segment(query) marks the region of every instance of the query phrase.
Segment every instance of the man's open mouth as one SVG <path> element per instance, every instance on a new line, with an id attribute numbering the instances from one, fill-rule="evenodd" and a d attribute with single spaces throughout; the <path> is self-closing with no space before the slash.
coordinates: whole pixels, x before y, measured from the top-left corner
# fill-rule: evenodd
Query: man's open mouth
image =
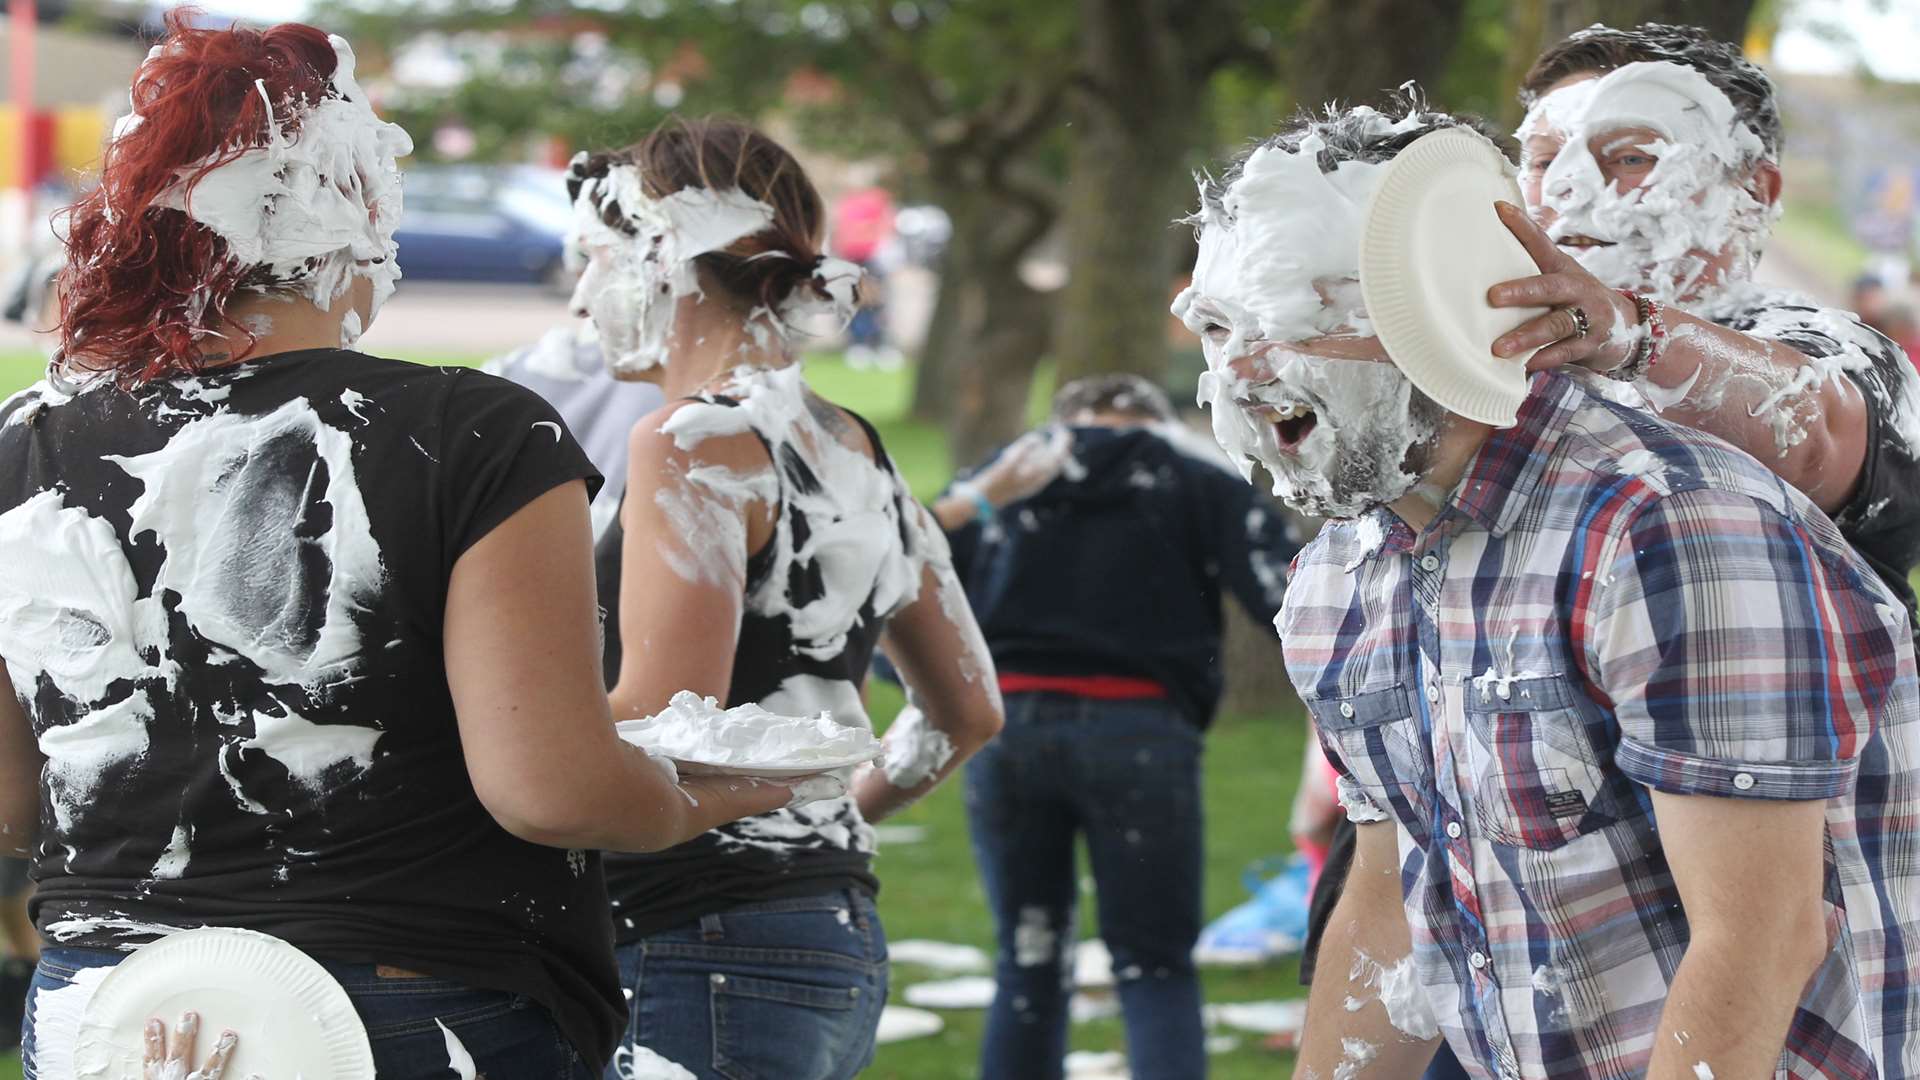
<path id="1" fill-rule="evenodd" d="M 1599 247 L 1614 246 L 1613 242 L 1601 240 L 1586 235 L 1573 235 L 1559 238 L 1555 241 L 1557 245 L 1582 249 Z"/>
<path id="2" fill-rule="evenodd" d="M 1318 424 L 1317 414 L 1311 406 L 1297 402 L 1276 403 L 1243 399 L 1237 403 L 1244 409 L 1272 425 L 1279 448 L 1282 452 L 1296 453 Z"/>

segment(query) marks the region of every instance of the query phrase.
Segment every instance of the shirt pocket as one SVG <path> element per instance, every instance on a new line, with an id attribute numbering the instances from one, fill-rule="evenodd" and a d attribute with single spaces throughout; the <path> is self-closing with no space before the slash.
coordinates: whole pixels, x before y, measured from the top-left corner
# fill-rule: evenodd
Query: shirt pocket
<path id="1" fill-rule="evenodd" d="M 1469 680 L 1463 689 L 1466 720 L 1472 736 L 1469 764 L 1480 832 L 1494 842 L 1536 850 L 1554 850 L 1616 821 L 1606 773 L 1576 703 L 1574 689 L 1562 675 L 1511 679 Z"/>
<path id="2" fill-rule="evenodd" d="M 1337 752 L 1341 764 L 1370 801 L 1391 812 L 1417 838 L 1424 838 L 1433 785 L 1432 754 L 1403 683 L 1346 696 L 1330 696 L 1306 702 L 1322 738 Z"/>

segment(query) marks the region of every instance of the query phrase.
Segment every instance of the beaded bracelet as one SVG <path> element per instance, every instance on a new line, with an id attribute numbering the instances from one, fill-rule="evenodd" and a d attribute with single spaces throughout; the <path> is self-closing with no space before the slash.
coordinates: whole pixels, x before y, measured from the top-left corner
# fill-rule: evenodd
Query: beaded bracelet
<path id="1" fill-rule="evenodd" d="M 1638 315 L 1637 324 L 1645 326 L 1648 332 L 1645 338 L 1637 343 L 1633 353 L 1622 364 L 1604 373 L 1607 377 L 1624 382 L 1633 382 L 1644 376 L 1654 365 L 1662 354 L 1667 335 L 1663 306 L 1650 298 L 1628 290 L 1619 290 L 1620 294 L 1634 304 Z"/>

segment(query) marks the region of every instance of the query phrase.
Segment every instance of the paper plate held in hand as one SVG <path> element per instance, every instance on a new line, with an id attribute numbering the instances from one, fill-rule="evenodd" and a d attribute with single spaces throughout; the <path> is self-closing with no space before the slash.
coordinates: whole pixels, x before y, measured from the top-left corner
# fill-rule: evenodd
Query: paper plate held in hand
<path id="1" fill-rule="evenodd" d="M 724 776 L 757 777 L 772 779 L 788 779 L 816 774 L 868 763 L 877 759 L 884 753 L 884 749 L 876 743 L 873 747 L 802 766 L 748 762 L 713 763 L 679 758 L 672 759 L 678 772 L 685 776 Z"/>
<path id="2" fill-rule="evenodd" d="M 1439 129 L 1413 142 L 1391 162 L 1371 198 L 1363 227 L 1359 270 L 1367 314 L 1391 359 L 1415 386 L 1453 413 L 1499 427 L 1511 426 L 1528 392 L 1527 355 L 1501 359 L 1490 352 L 1494 339 L 1544 311 L 1538 308 L 1494 308 L 1486 302 L 1487 289 L 1499 282 L 1538 275 L 1540 270 L 1495 212 L 1497 199 L 1523 205 L 1511 166 L 1490 140 L 1466 128 Z"/>
<path id="3" fill-rule="evenodd" d="M 199 1013 L 201 1025 L 194 1065 L 202 1062 L 223 1030 L 233 1030 L 240 1036 L 227 1076 L 302 1077 L 306 1080 L 374 1080 L 374 1063 L 367 1034 L 344 988 L 313 958 L 279 938 L 240 929 L 208 927 L 171 934 L 135 951 L 102 980 L 83 1013 L 75 1059 L 79 1075 L 140 1076 L 144 1027 L 150 1019 L 161 1018 L 171 1027 L 185 1011 Z"/>

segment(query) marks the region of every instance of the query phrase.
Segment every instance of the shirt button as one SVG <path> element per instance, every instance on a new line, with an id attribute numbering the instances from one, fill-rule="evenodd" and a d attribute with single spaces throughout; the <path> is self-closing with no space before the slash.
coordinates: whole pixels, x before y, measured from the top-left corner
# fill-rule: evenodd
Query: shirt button
<path id="1" fill-rule="evenodd" d="M 1438 684 L 1429 682 L 1427 686 L 1426 691 L 1426 695 L 1429 702 L 1433 704 L 1439 704 L 1442 692 Z"/>
<path id="2" fill-rule="evenodd" d="M 1430 554 L 1421 558 L 1419 565 L 1421 569 L 1428 572 L 1438 571 L 1440 563 L 1436 556 Z"/>
<path id="3" fill-rule="evenodd" d="M 1461 837 L 1463 833 L 1462 825 L 1456 821 L 1451 821 L 1446 824 L 1445 830 L 1449 838 L 1457 839 Z"/>
<path id="4" fill-rule="evenodd" d="M 1339 707 L 1340 715 L 1344 718 L 1352 718 L 1355 714 L 1355 710 L 1353 704 L 1346 702 L 1342 702 Z"/>
<path id="5" fill-rule="evenodd" d="M 1752 774 L 1745 772 L 1739 772 L 1733 778 L 1733 785 L 1738 789 L 1744 791 L 1752 789 L 1755 785 L 1756 781 Z"/>
<path id="6" fill-rule="evenodd" d="M 1481 952 L 1475 951 L 1469 956 L 1468 960 L 1471 967 L 1477 970 L 1484 969 L 1487 964 L 1487 957 Z"/>
<path id="7" fill-rule="evenodd" d="M 710 983 L 716 987 L 726 985 L 728 979 L 724 974 L 714 973 L 710 975 Z"/>

